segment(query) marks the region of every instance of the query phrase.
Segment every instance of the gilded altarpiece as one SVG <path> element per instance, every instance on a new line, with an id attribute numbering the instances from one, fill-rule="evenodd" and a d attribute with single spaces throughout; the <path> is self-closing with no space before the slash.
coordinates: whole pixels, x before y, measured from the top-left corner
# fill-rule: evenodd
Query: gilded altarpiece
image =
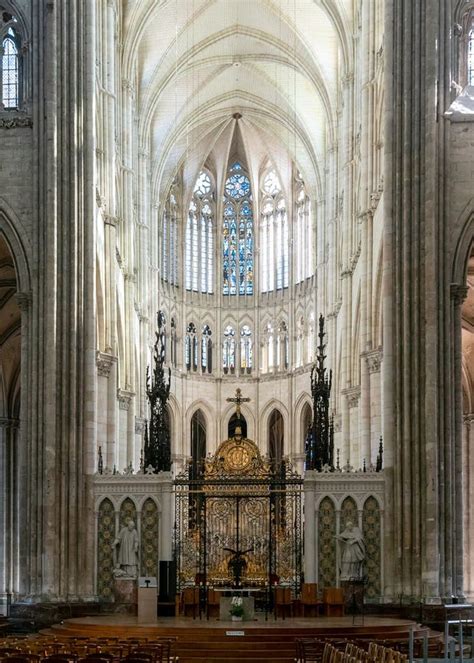
<path id="1" fill-rule="evenodd" d="M 214 456 L 206 459 L 196 480 L 188 469 L 175 480 L 176 530 L 175 550 L 178 590 L 188 585 L 204 583 L 210 586 L 264 586 L 278 582 L 288 584 L 298 592 L 301 580 L 302 542 L 301 514 L 302 498 L 302 479 L 292 470 L 287 461 L 282 461 L 280 468 L 274 468 L 260 453 L 254 442 L 238 435 L 223 442 Z"/>

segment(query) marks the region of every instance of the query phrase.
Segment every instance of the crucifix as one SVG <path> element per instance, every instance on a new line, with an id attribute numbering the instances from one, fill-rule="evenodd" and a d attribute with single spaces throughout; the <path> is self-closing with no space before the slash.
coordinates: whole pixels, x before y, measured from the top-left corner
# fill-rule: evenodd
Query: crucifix
<path id="1" fill-rule="evenodd" d="M 240 419 L 241 411 L 240 409 L 241 403 L 248 402 L 252 399 L 242 397 L 240 388 L 236 388 L 236 396 L 233 398 L 227 398 L 226 401 L 228 402 L 235 403 L 236 405 L 236 414 L 239 419 Z"/>

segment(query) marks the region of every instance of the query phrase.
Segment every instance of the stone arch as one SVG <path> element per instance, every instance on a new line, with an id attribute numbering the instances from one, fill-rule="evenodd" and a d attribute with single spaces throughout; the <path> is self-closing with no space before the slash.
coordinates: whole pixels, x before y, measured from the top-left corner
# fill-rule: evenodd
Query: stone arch
<path id="1" fill-rule="evenodd" d="M 305 450 L 306 429 L 305 424 L 307 417 L 306 415 L 309 407 L 310 414 L 312 419 L 312 405 L 310 395 L 306 393 L 302 393 L 298 398 L 293 408 L 294 414 L 294 420 L 293 433 L 295 441 L 293 453 L 302 454 Z"/>
<path id="2" fill-rule="evenodd" d="M 196 411 L 201 410 L 203 414 L 206 424 L 207 451 L 212 452 L 211 445 L 208 443 L 215 441 L 216 437 L 215 414 L 210 409 L 207 403 L 200 399 L 191 403 L 186 413 L 185 420 L 185 425 L 183 433 L 183 437 L 185 441 L 183 444 L 186 444 L 186 440 L 189 440 L 189 436 L 191 429 L 191 421 Z M 185 446 L 183 452 L 185 456 L 189 456 L 189 446 Z"/>
<path id="3" fill-rule="evenodd" d="M 257 441 L 255 438 L 256 432 L 256 427 L 254 415 L 251 409 L 245 403 L 241 405 L 241 414 L 245 417 L 247 424 L 247 437 L 252 440 Z M 229 404 L 223 411 L 221 419 L 221 427 L 218 442 L 222 441 L 227 435 L 228 428 L 230 419 L 235 412 L 235 404 Z"/>

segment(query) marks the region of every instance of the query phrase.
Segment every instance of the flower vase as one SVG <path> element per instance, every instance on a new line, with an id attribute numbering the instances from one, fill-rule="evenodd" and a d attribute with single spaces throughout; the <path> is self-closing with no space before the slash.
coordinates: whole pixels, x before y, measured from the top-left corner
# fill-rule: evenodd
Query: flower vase
<path id="1" fill-rule="evenodd" d="M 237 622 L 239 622 L 243 620 L 243 616 L 231 615 L 231 620 Z"/>

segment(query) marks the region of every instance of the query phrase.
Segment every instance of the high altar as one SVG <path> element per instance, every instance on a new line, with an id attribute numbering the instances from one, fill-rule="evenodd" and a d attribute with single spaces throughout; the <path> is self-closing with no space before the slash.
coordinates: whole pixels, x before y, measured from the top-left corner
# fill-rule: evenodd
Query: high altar
<path id="1" fill-rule="evenodd" d="M 189 468 L 175 479 L 176 554 L 178 589 L 195 584 L 202 586 L 220 588 L 264 587 L 283 582 L 298 593 L 302 575 L 302 503 L 303 481 L 286 460 L 275 466 L 262 456 L 254 441 L 242 437 L 239 426 L 234 436 L 221 443 L 215 455 L 206 459 L 197 474 Z"/>

